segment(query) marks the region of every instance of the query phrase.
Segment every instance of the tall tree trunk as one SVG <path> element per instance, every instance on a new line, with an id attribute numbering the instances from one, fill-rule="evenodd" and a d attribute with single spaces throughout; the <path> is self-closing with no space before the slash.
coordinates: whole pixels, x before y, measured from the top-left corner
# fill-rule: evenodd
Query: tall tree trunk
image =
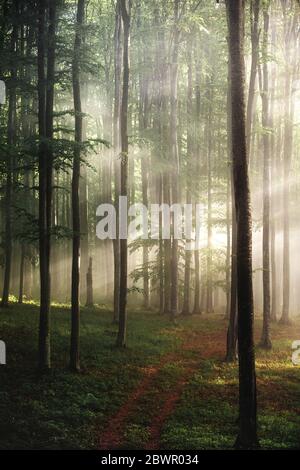
<path id="1" fill-rule="evenodd" d="M 79 349 L 80 333 L 80 292 L 79 288 L 80 284 L 80 267 L 79 263 L 80 255 L 80 212 L 79 191 L 80 169 L 80 162 L 82 138 L 82 124 L 83 120 L 82 115 L 81 99 L 80 80 L 80 59 L 82 39 L 82 28 L 84 21 L 85 0 L 78 0 L 77 7 L 77 15 L 72 73 L 73 85 L 73 96 L 75 116 L 75 145 L 73 163 L 72 188 L 72 226 L 73 230 L 72 241 L 72 271 L 71 294 L 71 336 L 70 359 L 70 367 L 72 371 L 78 371 L 80 367 Z"/>
<path id="2" fill-rule="evenodd" d="M 121 196 L 128 197 L 128 99 L 129 77 L 129 48 L 130 26 L 131 0 L 120 0 L 122 18 L 124 31 L 123 50 L 123 83 L 122 92 L 121 115 L 120 121 L 121 135 Z M 127 315 L 126 309 L 127 297 L 127 267 L 128 261 L 127 238 L 120 239 L 120 283 L 119 306 L 119 327 L 117 339 L 117 347 L 125 347 L 126 343 L 126 337 Z"/>
<path id="3" fill-rule="evenodd" d="M 230 181 L 231 183 L 231 165 L 228 161 L 227 180 L 227 186 L 226 209 L 226 237 L 227 241 L 226 248 L 226 309 L 225 318 L 229 321 L 230 313 L 230 284 L 231 262 L 231 233 L 230 226 L 231 222 L 230 211 L 230 205 L 231 197 L 230 199 L 231 186 Z"/>
<path id="4" fill-rule="evenodd" d="M 272 345 L 270 337 L 270 251 L 270 155 L 269 122 L 269 84 L 267 56 L 268 52 L 269 20 L 269 14 L 266 9 L 263 14 L 264 22 L 263 47 L 262 51 L 264 60 L 263 67 L 263 75 L 261 81 L 262 115 L 262 125 L 264 130 L 263 137 L 264 163 L 263 161 L 263 248 L 263 324 L 262 335 L 260 345 L 266 349 L 271 349 Z"/>
<path id="5" fill-rule="evenodd" d="M 171 310 L 171 239 L 163 239 L 164 247 L 164 313 L 170 314 Z M 164 172 L 162 185 L 163 185 L 163 200 L 164 204 L 170 205 L 171 201 L 170 196 L 170 175 Z"/>
<path id="6" fill-rule="evenodd" d="M 177 129 L 177 104 L 178 68 L 178 51 L 179 29 L 177 22 L 178 22 L 179 10 L 179 0 L 174 0 L 174 27 L 173 40 L 170 69 L 170 141 L 171 165 L 172 169 L 171 176 L 171 198 L 172 204 L 178 203 L 178 177 L 179 175 Z M 175 237 L 175 216 L 173 212 L 171 215 L 171 253 L 170 278 L 171 282 L 170 299 L 170 308 L 171 318 L 174 319 L 177 314 L 178 308 L 178 241 Z"/>
<path id="7" fill-rule="evenodd" d="M 148 127 L 149 95 L 148 85 L 149 81 L 147 76 L 145 76 L 141 71 L 145 69 L 145 65 L 141 59 L 141 51 L 139 57 L 139 68 L 140 66 L 139 81 L 140 94 L 139 101 L 139 123 L 140 133 L 143 139 L 144 134 Z M 149 269 L 148 265 L 149 261 L 149 252 L 147 243 L 144 243 L 142 248 L 143 254 L 143 305 L 145 309 L 148 309 L 150 304 L 149 275 Z M 142 187 L 142 202 L 145 207 L 148 208 L 148 194 L 149 190 L 148 186 L 149 172 L 148 153 L 142 154 L 141 163 Z M 140 15 L 139 17 L 139 28 L 140 26 Z"/>
<path id="8" fill-rule="evenodd" d="M 50 320 L 49 316 L 50 312 L 49 285 L 50 280 L 49 265 L 47 258 L 47 242 L 46 195 L 47 183 L 46 160 L 47 160 L 45 139 L 46 137 L 46 126 L 45 115 L 46 111 L 45 68 L 46 38 L 45 39 L 46 17 L 46 0 L 40 0 L 39 5 L 38 47 L 38 109 L 39 131 L 39 211 L 39 253 L 40 275 L 40 314 L 39 337 L 39 369 L 47 369 L 51 367 L 50 358 Z"/>
<path id="9" fill-rule="evenodd" d="M 45 38 L 46 20 L 46 2 L 42 0 L 39 5 L 38 61 L 38 81 L 39 103 L 39 135 L 41 139 L 39 153 L 39 213 L 40 235 L 39 243 L 40 263 L 40 316 L 39 339 L 39 370 L 46 370 L 51 367 L 50 352 L 50 259 L 51 235 L 52 179 L 53 158 L 52 153 L 53 119 L 54 84 L 56 17 L 56 12 L 57 0 L 54 1 L 49 4 L 49 23 L 47 39 L 47 80 L 45 80 L 45 46 L 46 42 Z"/>
<path id="10" fill-rule="evenodd" d="M 250 3 L 251 29 L 251 63 L 250 76 L 248 96 L 247 111 L 246 126 L 246 133 L 248 156 L 250 159 L 251 130 L 252 126 L 255 92 L 255 85 L 257 73 L 257 69 L 259 56 L 259 20 L 260 4 L 260 0 L 251 0 Z"/>
<path id="11" fill-rule="evenodd" d="M 207 179 L 208 183 L 207 188 L 207 236 L 207 281 L 206 286 L 207 290 L 206 297 L 206 313 L 213 313 L 213 299 L 212 276 L 212 209 L 212 137 L 212 102 L 211 83 L 212 82 L 208 81 L 208 85 L 209 89 L 208 94 L 209 110 L 208 108 L 207 135 L 207 143 L 208 147 L 207 158 Z"/>
<path id="12" fill-rule="evenodd" d="M 190 313 L 190 289 L 191 267 L 191 253 L 192 253 L 189 249 L 185 249 L 185 261 L 184 282 L 184 294 L 183 301 L 182 314 L 185 315 L 189 315 Z M 187 194 L 186 198 L 187 204 L 191 204 L 191 193 L 189 189 L 187 189 Z M 186 243 L 190 243 L 192 239 L 188 238 L 187 237 L 186 242 Z"/>
<path id="13" fill-rule="evenodd" d="M 232 222 L 231 239 L 231 261 L 230 284 L 230 292 L 229 299 L 230 297 L 229 312 L 229 321 L 227 333 L 227 338 L 226 361 L 231 362 L 236 360 L 237 354 L 237 261 L 236 255 L 237 245 L 237 227 L 235 203 L 235 199 L 233 179 L 232 145 L 231 114 L 231 90 L 228 86 L 227 99 L 227 132 L 228 138 L 227 147 L 229 163 L 228 174 L 228 181 L 231 192 L 231 218 Z M 230 83 L 230 65 L 229 70 L 228 82 Z"/>
<path id="14" fill-rule="evenodd" d="M 119 316 L 120 275 L 120 243 L 118 231 L 119 219 L 119 206 L 120 184 L 120 171 L 119 167 L 120 147 L 120 126 L 121 82 L 121 74 L 122 52 L 121 40 L 122 28 L 120 1 L 117 1 L 116 7 L 115 22 L 114 45 L 114 71 L 115 75 L 114 90 L 114 107 L 113 130 L 113 139 L 115 155 L 114 158 L 114 180 L 115 188 L 114 195 L 116 215 L 116 238 L 113 242 L 114 264 L 114 322 L 118 322 Z"/>
<path id="15" fill-rule="evenodd" d="M 89 250 L 89 244 L 88 221 L 88 191 L 87 168 L 85 162 L 81 162 L 80 171 L 79 189 L 80 219 L 81 231 L 80 254 L 80 296 L 83 304 L 85 300 L 87 295 L 86 274 L 88 270 Z M 82 139 L 84 142 L 86 132 L 85 128 L 85 124 L 83 121 L 82 134 Z M 81 93 L 82 99 L 82 104 L 84 99 L 83 93 Z"/>
<path id="16" fill-rule="evenodd" d="M 247 158 L 245 111 L 245 78 L 244 45 L 245 5 L 244 0 L 226 0 L 226 5 L 228 21 L 231 89 L 232 149 L 235 199 L 237 222 L 237 286 L 238 308 L 238 335 L 239 357 L 239 431 L 236 443 L 236 448 L 251 449 L 258 446 L 257 431 L 257 413 L 256 390 L 255 360 L 253 334 L 253 315 L 252 258 L 251 223 L 250 196 Z"/>
<path id="17" fill-rule="evenodd" d="M 290 321 L 289 317 L 290 301 L 290 216 L 289 212 L 290 186 L 290 181 L 289 183 L 292 156 L 293 136 L 293 106 L 291 94 L 291 34 L 292 30 L 291 21 L 286 10 L 286 3 L 282 2 L 284 17 L 285 51 L 285 93 L 284 91 L 285 107 L 284 113 L 285 115 L 284 130 L 283 181 L 283 289 L 282 314 L 280 322 L 287 325 Z"/>
<path id="18" fill-rule="evenodd" d="M 232 240 L 230 227 L 230 223 L 234 224 L 231 219 L 230 212 L 230 205 L 233 209 L 234 203 L 231 197 L 233 192 L 232 183 L 232 163 L 231 134 L 231 115 L 230 110 L 231 104 L 230 91 L 230 87 L 228 87 L 227 94 L 227 155 L 228 159 L 227 176 L 227 187 L 226 210 L 226 227 L 227 235 L 226 258 L 226 312 L 225 317 L 228 321 L 230 318 L 231 308 L 231 285 L 230 278 L 232 269 L 232 258 L 231 258 Z M 227 358 L 228 360 L 229 345 L 227 341 Z M 228 82 L 230 82 L 230 77 L 228 73 Z M 228 328 L 227 338 L 228 338 L 229 330 Z M 234 344 L 236 343 L 234 340 Z"/>
<path id="19" fill-rule="evenodd" d="M 270 140 L 271 172 L 271 224 L 270 228 L 271 232 L 270 236 L 271 236 L 271 279 L 272 290 L 271 295 L 271 321 L 276 322 L 277 320 L 277 272 L 276 265 L 277 261 L 276 250 L 276 211 L 278 210 L 276 202 L 277 201 L 276 184 L 278 177 L 277 167 L 276 148 L 275 143 L 274 120 L 275 90 L 277 70 L 275 65 L 271 71 L 272 81 L 272 87 L 270 95 L 270 109 L 269 124 L 271 131 Z M 274 53 L 276 37 L 276 31 L 275 26 L 273 23 L 272 34 L 272 38 L 271 42 L 273 46 L 271 53 Z"/>
<path id="20" fill-rule="evenodd" d="M 89 260 L 89 265 L 88 270 L 86 275 L 87 293 L 86 306 L 91 308 L 92 307 L 94 306 L 93 291 L 93 268 L 92 257 L 90 257 Z"/>
<path id="21" fill-rule="evenodd" d="M 6 160 L 6 174 L 5 197 L 5 229 L 4 240 L 5 244 L 4 248 L 5 252 L 4 280 L 1 307 L 8 307 L 12 264 L 12 252 L 13 248 L 12 241 L 12 197 L 14 164 L 13 147 L 15 143 L 16 123 L 16 84 L 17 72 L 15 64 L 15 59 L 13 59 L 10 74 L 11 81 L 8 96 L 8 113 L 7 136 L 7 140 L 8 148 Z M 18 33 L 16 24 L 14 24 L 11 35 L 10 48 L 12 55 L 15 55 L 17 44 L 17 37 Z M 18 1 L 13 1 L 13 9 L 16 23 L 18 12 Z"/>
<path id="22" fill-rule="evenodd" d="M 195 94 L 196 106 L 195 113 L 196 111 L 195 122 L 195 138 L 197 139 L 196 148 L 196 172 L 197 176 L 196 191 L 196 202 L 200 195 L 200 184 L 199 184 L 201 164 L 200 163 L 200 154 L 201 150 L 200 143 L 200 137 L 201 115 L 201 103 L 200 82 L 201 78 L 200 69 L 200 65 L 198 55 L 196 55 L 196 77 Z M 201 314 L 200 297 L 200 255 L 199 250 L 197 244 L 197 236 L 200 237 L 200 233 L 198 233 L 195 240 L 196 244 L 194 253 L 195 275 L 195 286 L 194 301 L 193 314 Z"/>
<path id="23" fill-rule="evenodd" d="M 159 245 L 158 254 L 159 276 L 159 310 L 160 314 L 164 314 L 164 300 L 165 296 L 164 283 L 164 254 L 162 234 L 162 214 L 160 210 L 159 217 Z M 159 173 L 157 182 L 158 186 L 158 202 L 161 207 L 163 196 L 163 190 L 162 186 L 163 182 L 163 177 L 161 173 Z"/>
<path id="24" fill-rule="evenodd" d="M 186 200 L 187 204 L 192 204 L 192 198 L 190 184 L 191 172 L 191 161 L 193 157 L 193 147 L 194 143 L 192 137 L 192 131 L 193 121 L 192 123 L 193 116 L 192 112 L 193 108 L 193 87 L 192 64 L 192 60 L 191 53 L 189 49 L 191 46 L 189 40 L 187 44 L 188 72 L 187 101 L 187 163 L 186 188 L 187 186 L 186 195 Z M 190 288 L 191 266 L 191 253 L 190 249 L 186 249 L 185 254 L 185 262 L 184 285 L 184 294 L 183 303 L 182 314 L 186 315 L 190 314 Z M 191 239 L 187 233 L 186 245 L 191 243 Z"/>
<path id="25" fill-rule="evenodd" d="M 18 299 L 18 303 L 21 304 L 23 303 L 24 281 L 24 277 L 25 259 L 25 245 L 23 242 L 21 245 L 20 264 L 19 286 L 19 292 Z"/>
<path id="26" fill-rule="evenodd" d="M 171 154 L 172 176 L 171 180 L 172 200 L 172 204 L 178 203 L 179 197 L 179 158 L 178 147 L 177 124 L 178 94 L 178 54 L 180 31 L 178 23 L 179 19 L 179 0 L 174 0 L 174 20 L 173 47 L 171 56 L 170 77 L 170 132 Z M 174 319 L 178 312 L 178 241 L 175 236 L 175 216 L 173 211 L 171 216 L 172 224 L 171 264 L 171 318 Z"/>
<path id="27" fill-rule="evenodd" d="M 234 198 L 234 189 L 232 184 L 232 188 L 231 192 L 232 196 L 232 218 L 231 249 L 231 265 L 230 288 L 230 296 L 229 317 L 229 321 L 227 333 L 227 338 L 226 361 L 231 362 L 236 360 L 237 356 L 237 339 L 238 333 L 237 329 L 238 325 L 237 298 L 237 225 L 235 205 Z M 233 175 L 232 177 L 232 182 L 233 184 Z"/>

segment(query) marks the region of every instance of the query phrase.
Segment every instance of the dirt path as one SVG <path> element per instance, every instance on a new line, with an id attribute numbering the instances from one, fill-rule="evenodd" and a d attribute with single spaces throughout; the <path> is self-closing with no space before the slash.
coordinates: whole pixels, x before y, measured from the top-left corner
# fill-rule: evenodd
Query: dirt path
<path id="1" fill-rule="evenodd" d="M 186 334 L 183 342 L 176 352 L 164 355 L 158 365 L 146 367 L 144 371 L 144 377 L 135 389 L 130 395 L 127 400 L 110 420 L 107 427 L 100 437 L 99 442 L 99 450 L 108 450 L 119 449 L 124 440 L 124 431 L 130 418 L 137 410 L 140 402 L 144 395 L 150 391 L 156 392 L 154 381 L 165 365 L 180 362 L 182 365 L 182 371 L 175 386 L 170 390 L 163 392 L 157 390 L 160 405 L 155 414 L 149 427 L 149 439 L 144 448 L 150 450 L 159 449 L 161 432 L 165 422 L 172 415 L 181 396 L 183 390 L 190 377 L 199 369 L 202 360 L 209 357 L 222 359 L 225 353 L 224 348 L 224 331 L 219 331 L 211 333 L 200 332 L 190 332 Z M 189 358 L 188 351 L 198 352 L 196 361 L 194 356 Z"/>
<path id="2" fill-rule="evenodd" d="M 223 332 L 215 332 L 212 334 L 203 334 L 203 332 L 196 333 L 192 333 L 189 337 L 189 340 L 184 343 L 182 347 L 182 352 L 187 351 L 194 351 L 198 352 L 199 360 L 187 359 L 183 362 L 183 369 L 184 371 L 171 393 L 166 393 L 162 401 L 162 406 L 150 425 L 150 437 L 144 448 L 150 450 L 158 450 L 160 447 L 160 437 L 164 424 L 173 413 L 184 389 L 185 385 L 197 370 L 199 369 L 201 360 L 211 357 L 222 359 L 225 353 L 223 346 L 224 343 Z"/>

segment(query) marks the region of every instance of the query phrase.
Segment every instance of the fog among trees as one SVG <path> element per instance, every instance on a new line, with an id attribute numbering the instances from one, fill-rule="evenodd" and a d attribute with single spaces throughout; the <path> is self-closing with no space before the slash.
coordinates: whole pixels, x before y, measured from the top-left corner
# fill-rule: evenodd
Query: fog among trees
<path id="1" fill-rule="evenodd" d="M 0 5 L 0 78 L 5 86 L 0 107 L 0 283 L 1 289 L 0 338 L 10 345 L 6 321 L 33 306 L 34 327 L 24 323 L 33 334 L 29 364 L 42 374 L 63 364 L 75 372 L 82 370 L 91 368 L 86 352 L 97 348 L 91 337 L 86 341 L 87 328 L 96 335 L 98 320 L 106 322 L 98 336 L 99 345 L 108 333 L 113 356 L 125 348 L 135 354 L 136 321 L 146 322 L 142 330 L 151 332 L 155 324 L 179 337 L 182 329 L 199 336 L 198 345 L 214 343 L 214 334 L 220 330 L 222 350 L 212 354 L 211 358 L 236 371 L 240 380 L 236 398 L 238 422 L 231 445 L 240 448 L 258 448 L 255 348 L 259 350 L 258 375 L 263 367 L 259 361 L 270 360 L 270 369 L 281 359 L 291 366 L 291 342 L 299 339 L 300 279 L 298 244 L 300 237 L 300 5 L 294 0 L 206 0 L 77 0 L 1 0 Z M 151 236 L 150 208 L 155 204 L 161 207 L 182 204 L 182 221 L 187 220 L 183 204 L 192 205 L 191 232 L 176 238 L 176 213 L 170 212 L 169 225 L 160 211 L 155 236 Z M 127 197 L 128 207 L 136 204 L 136 214 L 130 213 L 127 220 L 137 224 L 136 236 L 121 236 L 123 216 L 120 197 Z M 99 448 L 118 448 L 121 442 L 110 429 L 113 412 L 104 412 L 106 427 Z M 55 356 L 59 316 L 55 309 L 62 310 L 68 324 L 63 356 Z M 149 442 L 135 448 L 178 448 L 178 441 L 155 442 L 163 427 L 152 433 L 150 424 Z M 207 353 L 189 340 L 189 348 L 201 358 Z M 137 219 L 142 205 L 149 210 L 145 220 Z M 116 226 L 110 227 L 108 215 L 112 205 Z M 147 224 L 148 238 L 139 231 L 143 222 Z M 122 356 L 122 368 L 132 360 Z M 276 448 L 277 443 L 265 444 L 264 436 L 262 446 Z M 162 236 L 167 225 L 171 236 Z M 160 336 L 154 329 L 151 341 Z M 100 235 L 100 222 L 107 236 Z M 96 367 L 104 367 L 100 356 Z M 296 447 L 286 439 L 286 447 Z M 145 351 L 151 348 L 145 338 Z"/>

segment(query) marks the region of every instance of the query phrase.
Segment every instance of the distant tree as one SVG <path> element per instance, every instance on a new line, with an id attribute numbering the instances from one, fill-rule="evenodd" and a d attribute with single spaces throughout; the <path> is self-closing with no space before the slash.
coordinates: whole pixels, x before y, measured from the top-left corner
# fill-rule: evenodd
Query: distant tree
<path id="1" fill-rule="evenodd" d="M 121 196 L 128 196 L 128 111 L 129 72 L 129 48 L 131 4 L 131 0 L 120 0 L 121 11 L 122 17 L 124 34 L 123 35 L 123 77 L 122 96 L 120 121 L 121 137 L 121 185 L 120 192 Z M 126 344 L 126 332 L 127 314 L 126 310 L 127 298 L 127 277 L 128 259 L 127 238 L 120 239 L 120 281 L 119 304 L 119 327 L 117 339 L 117 347 L 124 347 Z"/>
<path id="2" fill-rule="evenodd" d="M 79 191 L 80 165 L 82 138 L 82 124 L 83 120 L 82 113 L 80 83 L 80 59 L 82 39 L 82 27 L 84 22 L 85 4 L 85 0 L 78 0 L 77 7 L 77 17 L 75 35 L 73 65 L 73 93 L 75 117 L 75 145 L 73 163 L 72 188 L 72 199 L 73 243 L 72 266 L 71 310 L 71 317 L 72 321 L 71 336 L 70 365 L 71 370 L 76 371 L 80 370 L 79 347 L 80 313 L 80 291 L 79 287 L 80 283 L 80 267 L 79 263 L 80 257 L 80 212 Z"/>
<path id="3" fill-rule="evenodd" d="M 269 129 L 270 125 L 269 118 L 269 86 L 268 63 L 267 55 L 268 53 L 269 27 L 269 14 L 267 5 L 263 13 L 264 25 L 262 54 L 263 53 L 263 67 L 262 74 L 260 66 L 260 84 L 262 104 L 263 147 L 264 153 L 263 176 L 263 324 L 262 335 L 260 345 L 266 349 L 271 349 L 272 345 L 270 337 L 270 317 L 271 313 L 270 282 L 270 142 Z"/>
<path id="4" fill-rule="evenodd" d="M 5 200 L 5 230 L 4 234 L 5 252 L 4 277 L 3 289 L 1 305 L 4 307 L 8 306 L 11 277 L 12 259 L 13 244 L 12 239 L 12 202 L 13 180 L 13 175 L 15 158 L 14 153 L 15 151 L 14 146 L 16 142 L 16 88 L 17 72 L 16 59 L 18 32 L 18 28 L 16 20 L 19 13 L 19 8 L 18 1 L 14 0 L 12 6 L 12 14 L 15 20 L 12 28 L 10 40 L 10 52 L 12 57 L 10 71 L 10 80 L 8 92 L 7 148 L 6 169 Z"/>
<path id="5" fill-rule="evenodd" d="M 39 337 L 39 368 L 42 370 L 51 368 L 50 345 L 50 259 L 51 237 L 52 193 L 53 151 L 52 147 L 53 129 L 53 111 L 54 97 L 55 63 L 56 21 L 57 0 L 50 3 L 48 13 L 48 23 L 46 19 L 47 9 L 47 1 L 41 0 L 39 4 L 38 45 L 38 111 L 40 144 L 39 149 L 39 249 L 40 271 L 40 314 Z M 45 77 L 45 59 L 47 56 L 47 73 Z"/>

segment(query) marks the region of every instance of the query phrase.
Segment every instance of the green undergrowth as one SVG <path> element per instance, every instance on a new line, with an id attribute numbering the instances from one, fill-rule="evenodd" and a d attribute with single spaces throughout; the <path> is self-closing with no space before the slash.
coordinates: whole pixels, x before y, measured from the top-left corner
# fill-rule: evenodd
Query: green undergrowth
<path id="1" fill-rule="evenodd" d="M 117 327 L 112 321 L 112 312 L 105 308 L 81 309 L 81 374 L 72 374 L 68 370 L 70 331 L 70 311 L 68 306 L 56 305 L 52 307 L 51 322 L 52 340 L 52 371 L 41 376 L 36 372 L 39 307 L 33 303 L 21 305 L 12 302 L 10 309 L 0 309 L 0 337 L 7 345 L 7 366 L 0 366 L 1 381 L 0 398 L 0 449 L 88 449 L 97 448 L 100 436 L 112 416 L 127 400 L 149 368 L 156 369 L 152 379 L 124 423 L 121 449 L 141 449 L 147 445 L 157 418 L 185 375 L 187 364 L 192 364 L 192 371 L 185 379 L 174 408 L 161 425 L 160 449 L 228 449 L 233 447 L 237 431 L 238 377 L 237 363 L 229 364 L 224 362 L 224 353 L 210 344 L 210 335 L 225 344 L 226 323 L 220 315 L 179 318 L 174 325 L 168 318 L 151 312 L 129 311 L 128 328 L 128 347 L 120 350 L 115 347 Z M 291 363 L 291 344 L 299 330 L 299 322 L 291 326 L 272 325 L 273 337 L 273 351 L 267 351 L 257 348 L 258 414 L 260 444 L 264 449 L 300 448 L 300 368 Z M 208 342 L 209 354 L 202 358 L 196 350 L 181 347 L 194 334 Z M 261 319 L 256 322 L 256 343 L 259 339 Z"/>
<path id="2" fill-rule="evenodd" d="M 101 430 L 109 418 L 127 398 L 142 376 L 144 367 L 148 364 L 159 362 L 162 355 L 169 351 L 174 350 L 180 342 L 181 327 L 171 325 L 167 318 L 162 318 L 152 313 L 129 314 L 128 327 L 128 347 L 119 351 L 115 346 L 117 327 L 112 322 L 112 313 L 102 309 L 82 309 L 81 318 L 81 373 L 73 374 L 68 371 L 69 344 L 70 338 L 70 312 L 68 308 L 57 306 L 52 307 L 51 322 L 52 340 L 52 370 L 42 377 L 36 372 L 39 310 L 35 304 L 13 305 L 7 309 L 0 309 L 0 337 L 7 345 L 7 366 L 0 366 L 1 381 L 0 398 L 0 449 L 58 449 L 91 448 L 97 446 L 97 435 L 95 435 L 95 424 Z"/>

